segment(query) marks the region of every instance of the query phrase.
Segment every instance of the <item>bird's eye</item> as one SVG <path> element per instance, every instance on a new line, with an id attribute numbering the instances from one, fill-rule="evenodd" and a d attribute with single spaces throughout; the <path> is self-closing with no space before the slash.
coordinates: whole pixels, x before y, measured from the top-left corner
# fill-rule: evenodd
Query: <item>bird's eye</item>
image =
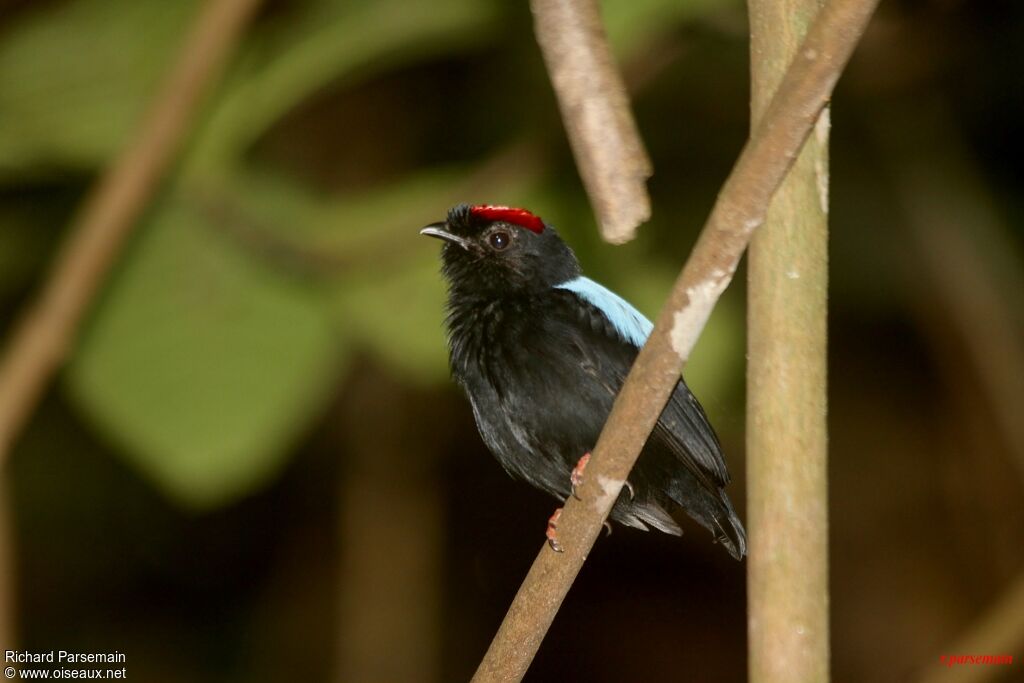
<path id="1" fill-rule="evenodd" d="M 509 245 L 511 241 L 509 233 L 504 231 L 496 231 L 489 234 L 488 241 L 490 245 L 494 250 L 499 251 L 506 249 Z"/>

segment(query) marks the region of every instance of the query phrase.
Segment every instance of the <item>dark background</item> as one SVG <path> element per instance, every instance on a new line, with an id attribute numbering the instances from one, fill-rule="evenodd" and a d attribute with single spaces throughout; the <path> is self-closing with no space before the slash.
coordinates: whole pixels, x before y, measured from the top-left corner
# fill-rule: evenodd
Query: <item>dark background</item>
<path id="1" fill-rule="evenodd" d="M 654 166 L 652 220 L 628 247 L 601 243 L 563 134 L 525 3 L 475 0 L 273 0 L 261 13 L 92 312 L 73 355 L 13 452 L 9 481 L 18 646 L 29 650 L 122 651 L 133 681 L 452 681 L 469 679 L 541 543 L 544 525 L 556 502 L 505 476 L 475 432 L 468 405 L 447 378 L 436 244 L 415 234 L 457 201 L 526 205 L 560 228 L 590 274 L 654 315 L 745 138 L 748 122 L 747 25 L 742 5 L 731 0 L 605 2 L 605 16 Z M 833 667 L 835 681 L 911 681 L 936 672 L 940 654 L 1024 655 L 1024 651 L 951 653 L 953 641 L 1002 596 L 1024 562 L 1024 438 L 1022 125 L 1024 118 L 1024 5 L 1008 1 L 886 0 L 833 98 L 831 159 L 830 450 Z M 9 0 L 0 3 L 0 332 L 5 333 L 46 276 L 46 266 L 87 189 L 130 133 L 200 3 L 195 0 Z M 742 681 L 746 673 L 745 568 L 691 524 L 682 539 L 621 529 L 599 541 L 542 647 L 527 680 Z M 731 495 L 744 516 L 744 274 L 742 270 L 713 316 L 686 373 L 721 435 L 734 478 Z M 1024 681 L 1017 663 L 990 673 Z"/>

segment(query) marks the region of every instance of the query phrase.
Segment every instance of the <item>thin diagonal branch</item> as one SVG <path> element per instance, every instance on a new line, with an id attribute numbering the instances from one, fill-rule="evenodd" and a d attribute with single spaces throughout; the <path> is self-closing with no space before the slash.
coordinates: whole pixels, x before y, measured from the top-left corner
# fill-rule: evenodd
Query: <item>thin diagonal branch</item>
<path id="1" fill-rule="evenodd" d="M 16 436 L 33 411 L 48 382 L 71 348 L 78 326 L 127 237 L 174 158 L 211 84 L 216 80 L 247 23 L 260 4 L 260 0 L 211 0 L 203 9 L 182 46 L 179 56 L 136 134 L 104 176 L 72 225 L 40 295 L 16 326 L 0 365 L 0 467 L 4 463 Z"/>
<path id="2" fill-rule="evenodd" d="M 475 675 L 474 682 L 521 680 L 592 546 L 630 470 L 679 378 L 679 373 L 721 292 L 728 284 L 754 230 L 763 222 L 772 196 L 794 162 L 868 22 L 879 0 L 831 0 L 819 13 L 771 103 L 728 178 L 695 247 L 674 286 L 617 399 L 589 463 L 586 480 L 579 492 L 583 500 L 568 499 L 559 522 L 559 539 L 566 552 L 558 554 L 543 546 Z"/>
<path id="3" fill-rule="evenodd" d="M 652 168 L 631 111 L 627 92 L 608 43 L 601 19 L 597 0 L 530 0 L 535 19 L 535 31 L 559 104 L 575 159 L 604 237 L 608 242 L 623 243 L 634 237 L 636 227 L 650 218 L 650 199 L 645 185 Z"/>

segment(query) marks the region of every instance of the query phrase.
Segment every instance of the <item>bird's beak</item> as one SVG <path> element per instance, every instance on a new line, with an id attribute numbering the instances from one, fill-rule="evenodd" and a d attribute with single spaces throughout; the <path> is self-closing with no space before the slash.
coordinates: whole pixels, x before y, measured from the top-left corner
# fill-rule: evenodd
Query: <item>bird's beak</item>
<path id="1" fill-rule="evenodd" d="M 431 224 L 421 229 L 420 234 L 437 238 L 457 244 L 468 251 L 471 245 L 469 241 L 444 229 L 448 224 L 443 221 Z"/>

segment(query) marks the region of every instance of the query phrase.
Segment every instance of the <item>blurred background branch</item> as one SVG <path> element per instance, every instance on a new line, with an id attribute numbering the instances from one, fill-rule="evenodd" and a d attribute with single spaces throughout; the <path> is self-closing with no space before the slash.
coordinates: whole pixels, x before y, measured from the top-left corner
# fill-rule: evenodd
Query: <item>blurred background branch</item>
<path id="1" fill-rule="evenodd" d="M 150 200 L 186 136 L 208 90 L 222 70 L 246 24 L 260 4 L 260 0 L 212 0 L 201 12 L 159 94 L 155 97 L 139 129 L 104 176 L 67 230 L 65 241 L 35 302 L 28 308 L 9 335 L 0 362 L 0 502 L 0 561 L 4 573 L 0 586 L 0 643 L 14 647 L 12 580 L 14 563 L 11 531 L 6 528 L 10 518 L 6 465 L 13 443 L 38 404 L 47 384 L 73 347 L 77 330 L 132 228 Z"/>
<path id="2" fill-rule="evenodd" d="M 421 396 L 412 395 L 399 384 L 366 371 L 355 376 L 349 400 L 356 404 L 339 426 L 349 457 L 344 466 L 342 504 L 339 531 L 344 550 L 339 575 L 340 618 L 337 681 L 394 681 L 424 683 L 442 680 L 440 670 L 441 583 L 443 519 L 436 476 L 438 454 L 431 449 L 442 440 L 426 438 L 444 429 L 444 415 Z M 383 431 L 363 416 L 388 412 L 395 421 L 395 428 Z M 403 419 L 411 412 L 428 412 L 429 419 L 418 422 Z"/>
<path id="3" fill-rule="evenodd" d="M 602 528 L 603 522 L 619 494 L 623 483 L 661 412 L 718 298 L 728 285 L 753 232 L 764 222 L 772 197 L 787 175 L 874 11 L 878 0 L 832 0 L 817 15 L 800 48 L 800 58 L 790 64 L 722 189 L 697 242 L 656 321 L 655 326 L 622 387 L 594 451 L 580 495 L 582 500 L 568 499 L 559 520 L 559 540 L 566 552 L 557 554 L 543 547 L 504 619 L 473 680 L 478 681 L 519 681 L 525 674 L 541 642 Z"/>
<path id="4" fill-rule="evenodd" d="M 928 286 L 929 298 L 922 292 L 916 300 L 923 315 L 951 323 L 957 343 L 948 342 L 937 352 L 955 354 L 981 385 L 987 407 L 1024 483 L 1024 425 L 1019 408 L 1024 404 L 1024 318 L 1016 300 L 1024 293 L 1024 261 L 1010 231 L 993 209 L 993 199 L 953 132 L 946 103 L 934 100 L 915 107 L 890 107 L 880 111 L 871 129 L 881 145 L 892 152 L 887 168 Z M 924 142 L 933 140 L 948 140 L 941 155 Z M 937 298 L 945 310 L 941 313 L 925 310 Z M 895 135 L 896 125 L 913 133 Z M 945 329 L 935 337 L 945 336 Z"/>
<path id="5" fill-rule="evenodd" d="M 182 47 L 161 91 L 154 99 L 136 134 L 126 144 L 123 152 L 111 166 L 68 229 L 65 242 L 38 297 L 9 336 L 0 364 L 0 466 L 6 461 L 12 442 L 34 409 L 46 385 L 72 347 L 76 330 L 135 222 L 151 198 L 185 138 L 211 84 L 221 72 L 245 26 L 259 6 L 261 0 L 213 0 L 206 4 Z"/>

